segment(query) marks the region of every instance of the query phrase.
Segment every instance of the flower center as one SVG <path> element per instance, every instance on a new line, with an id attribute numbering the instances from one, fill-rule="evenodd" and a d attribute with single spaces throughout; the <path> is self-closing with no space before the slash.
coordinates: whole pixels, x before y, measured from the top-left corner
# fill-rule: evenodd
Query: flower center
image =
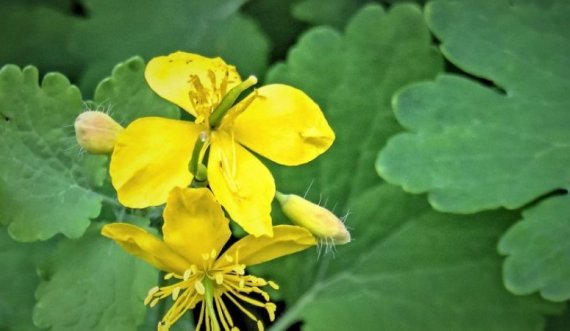
<path id="1" fill-rule="evenodd" d="M 205 254 L 203 267 L 193 265 L 181 275 L 170 273 L 166 274 L 164 280 L 174 279 L 179 281 L 174 284 L 162 287 L 155 287 L 150 290 L 144 304 L 153 307 L 161 300 L 171 296 L 174 302 L 157 327 L 159 331 L 167 330 L 186 312 L 196 307 L 198 303 L 202 302 L 196 327 L 198 331 L 204 324 L 208 330 L 217 330 L 232 331 L 239 330 L 235 325 L 226 304 L 228 300 L 250 319 L 256 323 L 259 330 L 264 330 L 264 326 L 261 320 L 254 315 L 243 303 L 254 306 L 265 308 L 272 322 L 275 318 L 276 305 L 270 301 L 269 294 L 260 288 L 268 285 L 275 289 L 279 289 L 276 283 L 251 275 L 245 275 L 245 265 L 237 263 L 237 259 L 226 255 L 222 258 L 230 263 L 224 263 L 222 268 L 216 268 L 214 261 L 216 255 L 213 251 L 212 254 Z"/>

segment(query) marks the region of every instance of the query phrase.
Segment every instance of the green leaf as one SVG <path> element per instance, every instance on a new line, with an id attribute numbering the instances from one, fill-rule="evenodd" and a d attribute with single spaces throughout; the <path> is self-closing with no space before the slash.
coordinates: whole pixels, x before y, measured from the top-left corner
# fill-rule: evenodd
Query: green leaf
<path id="1" fill-rule="evenodd" d="M 326 257 L 326 276 L 321 275 L 288 310 L 273 330 L 284 330 L 289 323 L 299 318 L 303 318 L 304 330 L 367 329 L 372 326 L 379 330 L 402 331 L 435 331 L 444 330 L 471 331 L 490 330 L 503 331 L 542 330 L 545 322 L 541 314 L 558 312 L 563 307 L 532 297 L 517 297 L 506 291 L 501 282 L 501 259 L 495 251 L 496 241 L 516 216 L 506 212 L 490 212 L 467 216 L 444 214 L 433 211 L 422 196 L 410 196 L 394 186 L 380 185 L 358 196 L 352 206 L 355 212 L 350 221 L 355 241 L 347 246 L 339 247 L 335 258 Z"/>
<path id="2" fill-rule="evenodd" d="M 399 2 L 412 2 L 424 4 L 425 0 L 302 0 L 295 4 L 292 11 L 294 17 L 305 22 L 316 25 L 327 25 L 338 28 L 343 28 L 351 17 L 366 4 L 374 2 L 386 3 L 392 5 Z"/>
<path id="3" fill-rule="evenodd" d="M 70 7 L 70 1 L 48 1 L 2 0 L 0 4 L 0 46 L 0 66 L 10 63 L 23 66 L 31 64 L 37 66 L 42 70 L 53 70 L 64 71 L 68 73 L 76 73 L 81 66 L 79 59 L 68 52 L 67 43 L 75 18 L 65 13 L 64 6 Z"/>
<path id="4" fill-rule="evenodd" d="M 89 90 L 119 61 L 134 55 L 139 55 L 147 60 L 154 56 L 167 54 L 177 50 L 196 52 L 209 56 L 222 56 L 226 61 L 235 65 L 242 74 L 246 75 L 252 73 L 263 74 L 267 65 L 268 46 L 267 41 L 254 22 L 242 16 L 237 11 L 244 1 L 240 0 L 219 0 L 211 1 L 189 0 L 173 0 L 165 2 L 159 2 L 152 0 L 126 0 L 122 1 L 106 0 L 92 0 L 86 3 L 88 18 L 77 22 L 71 37 L 71 51 L 89 65 L 82 78 L 81 85 L 84 90 Z"/>
<path id="5" fill-rule="evenodd" d="M 102 172 L 106 171 L 104 167 L 105 157 L 81 156 L 75 138 L 73 126 L 75 118 L 83 109 L 80 91 L 63 76 L 58 74 L 48 74 L 44 78 L 40 87 L 38 83 L 38 70 L 32 67 L 21 70 L 17 67 L 9 65 L 0 70 L 0 151 L 0 223 L 9 224 L 8 230 L 12 237 L 20 241 L 45 240 L 61 232 L 72 239 L 81 236 L 88 226 L 91 219 L 99 215 L 102 197 L 92 189 L 92 184 L 100 184 Z"/>
<path id="6" fill-rule="evenodd" d="M 495 212 L 465 217 L 442 214 L 433 211 L 422 196 L 412 196 L 382 182 L 373 169 L 376 152 L 392 135 L 400 130 L 390 109 L 390 101 L 393 94 L 407 84 L 434 77 L 442 68 L 441 58 L 431 45 L 431 39 L 419 8 L 411 5 L 394 6 L 388 14 L 377 6 L 364 7 L 349 23 L 345 34 L 340 34 L 329 28 L 317 28 L 307 33 L 291 51 L 285 64 L 278 65 L 270 72 L 269 81 L 287 83 L 303 89 L 320 104 L 337 135 L 337 139 L 330 150 L 309 165 L 298 168 L 273 167 L 279 191 L 302 194 L 313 181 L 308 197 L 315 202 L 320 196 L 340 213 L 351 210 L 346 225 L 352 229 L 353 243 L 336 248 L 336 256 L 323 255 L 318 259 L 314 250 L 251 268 L 251 272 L 276 280 L 281 286 L 280 292 L 287 305 L 284 313 L 276 322 L 271 330 L 283 330 L 300 320 L 305 330 L 362 329 L 425 331 L 456 330 L 539 331 L 545 325 L 541 313 L 559 311 L 560 306 L 535 298 L 514 296 L 504 289 L 501 280 L 501 258 L 496 251 L 496 243 L 500 235 L 517 215 L 505 212 Z"/>
<path id="7" fill-rule="evenodd" d="M 111 76 L 103 80 L 97 87 L 95 91 L 94 100 L 96 104 L 104 110 L 108 110 L 111 116 L 122 125 L 125 126 L 137 118 L 151 116 L 157 116 L 178 119 L 180 116 L 179 108 L 160 97 L 150 89 L 146 82 L 144 75 L 145 64 L 141 57 L 135 57 L 118 64 L 114 69 Z"/>
<path id="8" fill-rule="evenodd" d="M 36 330 L 32 322 L 32 310 L 35 303 L 34 291 L 39 283 L 39 278 L 36 267 L 48 254 L 51 250 L 51 243 L 44 243 L 24 244 L 18 243 L 11 239 L 3 227 L 0 231 L 0 271 L 0 283 L 4 285 L 0 289 L 0 330 L 13 331 L 25 331 Z"/>
<path id="9" fill-rule="evenodd" d="M 499 244 L 499 250 L 501 254 L 508 255 L 504 264 L 504 281 L 507 288 L 515 294 L 528 294 L 539 290 L 544 298 L 554 301 L 562 301 L 570 299 L 570 266 L 568 262 L 570 258 L 570 244 L 568 240 L 570 236 L 570 198 L 566 195 L 547 199 L 535 207 L 527 209 L 523 214 L 523 220 L 515 225 L 504 235 Z"/>
<path id="10" fill-rule="evenodd" d="M 100 235 L 100 224 L 92 226 L 85 236 L 78 240 L 67 240 L 63 241 L 45 267 L 45 279 L 38 289 L 36 296 L 38 301 L 34 310 L 34 323 L 40 327 L 61 331 L 70 330 L 137 330 L 137 326 L 144 322 L 146 311 L 143 301 L 149 289 L 157 284 L 158 272 L 135 257 L 126 253 L 113 241 Z"/>
<path id="11" fill-rule="evenodd" d="M 430 203 L 438 210 L 465 213 L 500 207 L 518 208 L 553 190 L 570 187 L 570 112 L 568 112 L 570 64 L 570 4 L 566 1 L 551 1 L 546 4 L 540 1 L 471 0 L 467 1 L 434 1 L 426 8 L 426 17 L 431 28 L 442 43 L 441 49 L 446 58 L 465 71 L 493 82 L 497 87 L 489 87 L 464 76 L 442 75 L 434 82 L 417 84 L 401 92 L 394 100 L 396 115 L 400 123 L 410 131 L 393 138 L 379 156 L 377 170 L 387 180 L 413 193 L 428 192 Z"/>
<path id="12" fill-rule="evenodd" d="M 317 25 L 329 25 L 338 28 L 343 28 L 347 21 L 366 3 L 371 1 L 363 0 L 304 0 L 294 5 L 293 10 L 292 9 L 293 16 L 302 21 Z"/>

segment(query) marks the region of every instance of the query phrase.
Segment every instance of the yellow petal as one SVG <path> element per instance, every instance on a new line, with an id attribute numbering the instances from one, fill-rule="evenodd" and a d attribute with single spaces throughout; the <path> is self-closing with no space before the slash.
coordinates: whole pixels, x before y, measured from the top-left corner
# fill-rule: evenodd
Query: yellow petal
<path id="1" fill-rule="evenodd" d="M 213 258 L 217 257 L 230 235 L 229 222 L 224 215 L 221 207 L 209 190 L 204 188 L 193 189 L 189 188 L 176 188 L 171 191 L 163 214 L 164 218 L 163 235 L 167 245 L 194 264 L 202 265 L 204 261 L 202 255 L 210 255 L 213 250 L 215 253 Z"/>
<path id="2" fill-rule="evenodd" d="M 119 200 L 123 205 L 133 208 L 141 208 L 159 205 L 165 202 L 171 189 L 175 187 L 184 187 L 190 184 L 192 177 L 188 169 L 194 144 L 200 132 L 200 127 L 191 122 L 152 117 L 138 119 L 131 123 L 118 137 L 112 156 L 110 166 L 110 173 L 113 185 L 117 191 Z"/>
<path id="3" fill-rule="evenodd" d="M 256 236 L 272 234 L 271 219 L 270 215 L 272 202 L 275 192 L 275 184 L 272 176 L 268 169 L 252 154 L 234 141 L 227 132 L 212 132 L 208 168 L 208 178 L 212 191 L 234 221 L 243 227 L 245 231 Z"/>
<path id="4" fill-rule="evenodd" d="M 104 225 L 101 231 L 102 235 L 114 240 L 126 251 L 131 254 L 140 258 L 146 262 L 161 270 L 168 272 L 173 272 L 181 275 L 184 271 L 190 267 L 190 263 L 173 251 L 163 242 L 143 229 L 134 225 L 123 223 L 113 223 Z"/>
<path id="5" fill-rule="evenodd" d="M 309 231 L 301 227 L 289 225 L 281 225 L 273 227 L 273 238 L 266 236 L 256 237 L 249 235 L 241 239 L 230 247 L 219 259 L 215 267 L 224 267 L 236 262 L 235 259 L 237 253 L 238 263 L 249 266 L 261 263 L 283 256 L 298 252 L 306 249 L 312 246 L 316 245 L 316 240 Z M 226 255 L 233 259 L 225 258 Z"/>
<path id="6" fill-rule="evenodd" d="M 201 109 L 205 109 L 209 111 L 218 104 L 226 93 L 233 87 L 240 83 L 241 79 L 234 66 L 228 65 L 220 58 L 208 58 L 195 54 L 178 51 L 167 56 L 155 57 L 148 63 L 145 72 L 145 77 L 150 87 L 160 96 L 176 104 L 195 116 L 202 114 Z M 191 96 L 203 96 L 197 101 L 192 103 Z"/>
<path id="7" fill-rule="evenodd" d="M 258 95 L 244 111 L 234 120 L 233 127 L 235 138 L 239 142 L 254 151 L 278 163 L 285 165 L 297 165 L 311 161 L 330 147 L 334 140 L 335 136 L 318 105 L 303 92 L 290 86 L 274 84 L 262 87 L 257 90 Z M 247 98 L 241 102 L 248 102 Z"/>

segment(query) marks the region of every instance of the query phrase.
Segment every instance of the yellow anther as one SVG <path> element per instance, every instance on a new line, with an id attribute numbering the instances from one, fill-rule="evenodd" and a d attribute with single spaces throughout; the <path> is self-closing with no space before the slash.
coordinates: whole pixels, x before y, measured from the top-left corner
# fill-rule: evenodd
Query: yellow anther
<path id="1" fill-rule="evenodd" d="M 202 258 L 206 261 L 210 259 L 210 255 L 206 253 L 204 253 L 203 255 L 202 253 Z"/>
<path id="2" fill-rule="evenodd" d="M 231 262 L 229 263 L 233 262 L 233 258 L 229 255 L 224 255 L 226 260 L 228 261 L 226 262 Z"/>
<path id="3" fill-rule="evenodd" d="M 178 297 L 181 290 L 181 288 L 180 287 L 176 287 L 176 289 L 175 287 L 172 293 L 172 296 L 173 300 L 177 300 Z"/>
<path id="4" fill-rule="evenodd" d="M 215 259 L 217 255 L 217 253 L 215 249 L 212 249 L 211 254 L 210 252 L 210 257 L 213 259 Z"/>
<path id="5" fill-rule="evenodd" d="M 192 274 L 192 270 L 191 269 L 187 269 L 187 271 L 186 269 L 183 275 L 183 278 L 185 281 L 189 279 L 190 278 Z"/>
<path id="6" fill-rule="evenodd" d="M 157 306 L 155 305 L 159 302 L 159 298 L 155 298 L 155 299 L 151 301 L 150 306 L 151 308 L 155 306 Z"/>
<path id="7" fill-rule="evenodd" d="M 216 273 L 214 277 L 215 277 L 216 283 L 219 285 L 223 284 L 224 278 L 223 279 L 223 274 L 218 272 L 219 273 Z"/>
<path id="8" fill-rule="evenodd" d="M 259 320 L 257 322 L 257 326 L 259 331 L 264 331 L 264 327 L 263 323 Z"/>
<path id="9" fill-rule="evenodd" d="M 157 286 L 156 286 L 152 288 L 148 291 L 148 296 L 152 296 L 153 295 L 157 292 L 159 291 L 159 287 Z"/>
<path id="10" fill-rule="evenodd" d="M 271 302 L 270 302 L 266 304 L 265 303 L 265 307 L 269 315 L 270 321 L 274 321 L 275 320 L 275 316 L 276 308 L 277 308 L 275 304 Z"/>
<path id="11" fill-rule="evenodd" d="M 205 288 L 202 282 L 200 281 L 196 281 L 194 284 L 194 286 L 198 294 L 203 295 L 205 294 Z"/>
<path id="12" fill-rule="evenodd" d="M 172 278 L 173 276 L 174 278 L 174 273 L 167 273 L 164 277 L 165 280 L 168 280 Z"/>
<path id="13" fill-rule="evenodd" d="M 279 290 L 279 285 L 276 283 L 272 281 L 268 281 L 268 285 L 274 289 L 277 290 Z"/>

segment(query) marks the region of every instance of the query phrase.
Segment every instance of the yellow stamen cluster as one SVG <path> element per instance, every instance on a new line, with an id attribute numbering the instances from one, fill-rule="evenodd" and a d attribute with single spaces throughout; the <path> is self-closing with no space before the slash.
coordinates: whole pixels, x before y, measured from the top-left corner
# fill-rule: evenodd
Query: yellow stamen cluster
<path id="1" fill-rule="evenodd" d="M 226 331 L 240 330 L 236 327 L 223 298 L 225 297 L 231 302 L 242 312 L 257 324 L 258 330 L 265 330 L 262 321 L 258 318 L 239 301 L 255 306 L 265 308 L 271 321 L 275 319 L 276 305 L 270 301 L 269 294 L 260 288 L 268 285 L 275 289 L 279 289 L 276 283 L 251 275 L 245 275 L 245 265 L 237 263 L 237 255 L 235 259 L 229 256 L 225 256 L 226 261 L 233 264 L 220 268 L 216 268 L 216 251 L 203 255 L 204 262 L 202 266 L 193 265 L 181 275 L 174 273 L 165 274 L 164 280 L 178 280 L 174 284 L 162 287 L 154 287 L 150 289 L 144 303 L 152 308 L 161 300 L 168 297 L 172 297 L 174 303 L 158 325 L 158 331 L 166 331 L 186 312 L 194 308 L 198 303 L 202 302 L 196 327 L 199 331 L 204 324 L 207 330 L 219 330 L 221 326 Z M 207 308 L 208 292 L 207 281 L 214 285 L 211 295 L 215 311 Z M 261 296 L 263 300 L 256 299 L 250 295 L 254 293 Z"/>
<path id="2" fill-rule="evenodd" d="M 198 124 L 207 121 L 210 115 L 215 108 L 221 101 L 228 91 L 228 86 L 236 82 L 230 78 L 230 73 L 229 69 L 224 69 L 225 73 L 222 75 L 222 79 L 218 82 L 214 71 L 208 69 L 207 73 L 208 87 L 203 83 L 198 75 L 190 75 L 188 82 L 193 88 L 189 92 L 189 98 L 198 116 L 196 120 Z"/>

